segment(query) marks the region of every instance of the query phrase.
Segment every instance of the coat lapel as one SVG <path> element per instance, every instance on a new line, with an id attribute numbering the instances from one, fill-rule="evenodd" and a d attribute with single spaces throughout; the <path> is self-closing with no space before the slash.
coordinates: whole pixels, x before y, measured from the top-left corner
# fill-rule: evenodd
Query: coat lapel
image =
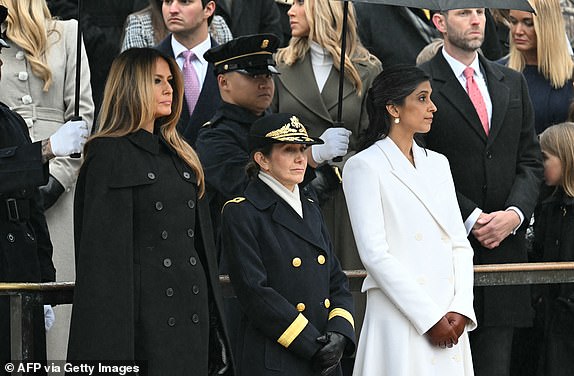
<path id="1" fill-rule="evenodd" d="M 331 111 L 336 107 L 338 103 L 339 81 L 339 75 L 337 71 L 333 66 L 321 94 L 326 107 L 327 111 Z M 352 84 L 348 79 L 345 79 L 343 85 L 343 94 L 342 98 L 343 100 L 350 95 L 355 93 L 355 89 Z M 357 68 L 359 69 L 360 75 L 363 82 L 366 80 L 366 70 L 362 69 L 361 70 L 362 66 L 357 64 Z"/>
<path id="2" fill-rule="evenodd" d="M 492 105 L 492 114 L 488 143 L 491 144 L 498 134 L 502 126 L 509 102 L 510 94 L 509 88 L 503 83 L 504 75 L 495 65 L 479 55 L 481 63 L 486 73 L 486 78 Z"/>
<path id="3" fill-rule="evenodd" d="M 443 211 L 429 191 L 429 182 L 433 181 L 434 176 L 430 176 L 434 173 L 435 166 L 429 163 L 429 158 L 424 149 L 413 143 L 413 151 L 416 167 L 412 166 L 396 145 L 390 138 L 386 138 L 377 142 L 377 145 L 385 155 L 391 167 L 391 173 L 399 179 L 417 198 L 425 207 L 438 224 L 442 227 L 445 232 L 448 232 L 447 222 L 442 215 Z"/>
<path id="4" fill-rule="evenodd" d="M 477 113 L 468 95 L 452 71 L 448 63 L 440 50 L 432 61 L 433 69 L 433 79 L 437 84 L 432 86 L 435 91 L 434 95 L 439 95 L 443 97 L 445 101 L 449 102 L 455 111 L 458 111 L 461 116 L 465 119 L 467 125 L 472 128 L 479 137 L 486 142 L 487 137 L 485 133 Z M 453 124 L 450 126 L 459 126 L 459 124 Z M 438 111 L 442 110 L 439 107 Z"/>
<path id="5" fill-rule="evenodd" d="M 304 107 L 329 123 L 333 123 L 334 120 L 329 113 L 328 109 L 325 105 L 318 88 L 314 75 L 309 54 L 307 54 L 303 59 L 298 61 L 287 69 L 280 69 L 281 74 L 276 76 L 288 92 Z M 325 87 L 324 92 L 328 89 L 327 84 L 333 85 L 333 69 L 332 69 Z"/>
<path id="6" fill-rule="evenodd" d="M 273 221 L 290 231 L 296 236 L 324 250 L 327 250 L 327 245 L 319 239 L 315 231 L 308 225 L 311 223 L 323 220 L 313 215 L 316 212 L 309 206 L 312 205 L 304 197 L 302 201 L 303 207 L 303 211 L 305 219 L 301 218 L 291 207 L 272 191 L 272 189 L 259 179 L 255 179 L 249 185 L 245 191 L 245 197 L 259 210 L 265 210 L 271 208 Z"/>

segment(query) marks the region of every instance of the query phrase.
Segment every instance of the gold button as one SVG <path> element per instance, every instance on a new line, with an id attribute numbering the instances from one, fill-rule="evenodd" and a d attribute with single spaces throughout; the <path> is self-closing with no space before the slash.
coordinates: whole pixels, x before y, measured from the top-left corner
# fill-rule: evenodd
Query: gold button
<path id="1" fill-rule="evenodd" d="M 306 308 L 304 303 L 298 303 L 296 307 L 298 312 L 303 312 L 305 309 Z"/>
<path id="2" fill-rule="evenodd" d="M 319 255 L 317 258 L 318 263 L 322 265 L 325 264 L 326 260 L 325 256 L 323 255 Z"/>
<path id="3" fill-rule="evenodd" d="M 328 298 L 324 300 L 324 304 L 325 308 L 329 308 L 331 304 L 329 299 Z"/>
<path id="4" fill-rule="evenodd" d="M 297 268 L 298 267 L 300 267 L 302 262 L 300 258 L 297 257 L 292 260 L 292 265 Z"/>

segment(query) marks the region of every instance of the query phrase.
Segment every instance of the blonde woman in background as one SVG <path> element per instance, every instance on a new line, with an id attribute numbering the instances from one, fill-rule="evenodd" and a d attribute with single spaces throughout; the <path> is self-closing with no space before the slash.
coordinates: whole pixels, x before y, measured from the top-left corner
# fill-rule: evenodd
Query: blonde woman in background
<path id="1" fill-rule="evenodd" d="M 272 108 L 274 112 L 287 112 L 297 114 L 303 123 L 308 125 L 308 131 L 311 136 L 320 137 L 327 143 L 336 143 L 340 145 L 340 156 L 350 155 L 354 152 L 359 135 L 368 125 L 365 103 L 366 93 L 376 75 L 381 71 L 381 62 L 361 45 L 357 32 L 356 18 L 353 5 L 349 4 L 347 40 L 345 55 L 342 122 L 345 128 L 335 128 L 334 123 L 337 117 L 337 112 L 341 49 L 341 35 L 343 16 L 343 4 L 335 1 L 319 0 L 299 0 L 294 2 L 288 13 L 290 20 L 292 36 L 288 46 L 277 53 L 277 69 L 282 74 L 274 76 L 276 88 Z M 352 232 L 340 180 L 343 163 L 335 164 L 314 152 L 312 164 L 324 164 L 316 170 L 318 176 L 313 183 L 319 196 L 326 224 L 333 241 L 333 247 L 343 269 L 362 269 Z M 360 329 L 363 308 L 358 308 L 356 330 Z M 362 301 L 359 305 L 364 305 L 364 297 L 357 293 L 353 297 Z"/>
<path id="2" fill-rule="evenodd" d="M 526 79 L 535 114 L 535 124 L 537 135 L 553 124 L 564 122 L 567 118 L 569 105 L 574 96 L 573 79 L 574 67 L 566 34 L 559 0 L 528 0 L 537 14 L 521 11 L 511 10 L 509 15 L 510 25 L 510 54 L 502 62 L 509 67 L 522 72 Z"/>
<path id="3" fill-rule="evenodd" d="M 44 0 L 0 0 L 0 4 L 8 7 L 8 16 L 2 27 L 6 28 L 7 41 L 11 48 L 2 50 L 3 70 L 3 77 L 0 83 L 0 100 L 25 119 L 32 141 L 48 138 L 73 116 L 75 83 L 77 22 L 73 20 L 67 21 L 58 21 L 53 19 Z M 44 202 L 45 213 L 54 249 L 53 261 L 58 272 L 57 279 L 61 281 L 74 281 L 73 236 L 72 232 L 73 220 L 73 193 L 78 171 L 83 160 L 66 157 L 59 157 L 50 161 L 49 167 L 50 173 L 48 184 L 40 188 Z M 58 306 L 56 310 L 57 317 L 54 328 L 48 333 L 48 357 L 54 359 L 64 359 L 70 306 Z M 82 47 L 82 70 L 80 82 L 80 114 L 91 129 L 94 114 L 88 62 L 85 52 Z"/>

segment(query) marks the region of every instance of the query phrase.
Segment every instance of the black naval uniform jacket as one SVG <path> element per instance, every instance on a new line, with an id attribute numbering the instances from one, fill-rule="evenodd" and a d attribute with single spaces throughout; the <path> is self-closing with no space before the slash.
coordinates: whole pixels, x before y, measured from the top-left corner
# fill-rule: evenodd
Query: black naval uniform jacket
<path id="1" fill-rule="evenodd" d="M 323 346 L 315 340 L 327 331 L 342 333 L 347 339 L 346 354 L 351 354 L 356 346 L 353 325 L 353 302 L 348 287 L 348 282 L 333 252 L 331 244 L 318 204 L 302 195 L 303 219 L 267 185 L 258 178 L 250 182 L 243 197 L 236 198 L 225 204 L 222 215 L 222 257 L 228 262 L 231 281 L 241 306 L 241 324 L 235 337 L 239 338 L 233 346 L 238 372 L 241 376 L 260 375 L 318 375 L 319 371 L 313 370 L 311 358 Z M 339 366 L 337 374 L 342 374 Z"/>
<path id="2" fill-rule="evenodd" d="M 225 202 L 242 194 L 247 185 L 248 181 L 245 168 L 249 161 L 249 148 L 248 143 L 250 126 L 257 120 L 263 116 L 257 116 L 247 109 L 224 101 L 212 119 L 200 129 L 196 143 L 196 148 L 204 170 L 208 196 L 212 219 L 216 228 L 219 224 L 221 210 Z"/>
<path id="3" fill-rule="evenodd" d="M 194 172 L 163 139 L 142 129 L 124 137 L 96 138 L 87 145 L 85 162 L 80 171 L 75 198 L 76 285 L 68 350 L 68 360 L 102 360 L 145 361 L 150 375 L 213 375 L 211 367 L 220 364 L 223 343 L 230 363 L 230 351 L 223 323 L 221 297 L 215 248 L 207 201 L 197 198 L 197 186 Z M 233 375 L 231 365 L 225 375 Z"/>
<path id="4" fill-rule="evenodd" d="M 37 186 L 47 183 L 48 173 L 48 165 L 42 163 L 40 143 L 31 143 L 26 124 L 20 116 L 8 109 L 4 104 L 0 103 L 0 282 L 49 282 L 55 280 L 55 270 L 52 260 L 52 246 L 42 208 L 41 199 Z M 0 297 L 0 376 L 5 374 L 3 364 L 10 359 L 10 330 L 9 297 Z M 39 305 L 34 312 L 34 360 L 45 359 L 45 336 L 43 308 Z"/>

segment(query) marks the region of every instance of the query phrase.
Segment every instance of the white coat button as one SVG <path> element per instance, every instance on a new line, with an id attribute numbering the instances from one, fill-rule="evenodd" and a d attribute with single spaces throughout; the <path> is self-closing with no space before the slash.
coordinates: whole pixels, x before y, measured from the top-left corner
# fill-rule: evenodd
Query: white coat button
<path id="1" fill-rule="evenodd" d="M 17 60 L 23 60 L 25 57 L 25 53 L 22 51 L 18 51 L 15 56 Z"/>
<path id="2" fill-rule="evenodd" d="M 450 277 L 448 278 L 449 284 L 453 284 L 454 282 L 454 278 L 452 277 Z"/>
<path id="3" fill-rule="evenodd" d="M 24 95 L 21 99 L 24 105 L 25 104 L 31 104 L 33 101 L 32 97 L 29 95 Z"/>
<path id="4" fill-rule="evenodd" d="M 415 236 L 415 238 L 417 241 L 421 241 L 423 239 L 423 235 L 421 233 L 417 233 Z"/>
<path id="5" fill-rule="evenodd" d="M 28 79 L 28 73 L 24 71 L 18 73 L 18 80 L 23 81 L 29 80 Z"/>
<path id="6" fill-rule="evenodd" d="M 417 283 L 419 283 L 421 285 L 425 285 L 426 283 L 426 278 L 424 277 L 418 277 L 417 279 Z"/>

